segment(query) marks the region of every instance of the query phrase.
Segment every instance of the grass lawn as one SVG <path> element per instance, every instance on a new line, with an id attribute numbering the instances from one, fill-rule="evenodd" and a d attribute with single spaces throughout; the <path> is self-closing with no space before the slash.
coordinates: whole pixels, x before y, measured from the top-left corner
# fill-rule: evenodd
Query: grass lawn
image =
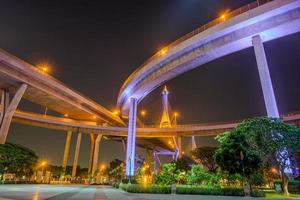
<path id="1" fill-rule="evenodd" d="M 288 196 L 288 197 L 282 194 L 274 192 L 275 191 L 270 191 L 266 192 L 266 198 L 299 198 L 300 200 L 300 193 L 296 194 L 290 194 L 290 196 Z"/>

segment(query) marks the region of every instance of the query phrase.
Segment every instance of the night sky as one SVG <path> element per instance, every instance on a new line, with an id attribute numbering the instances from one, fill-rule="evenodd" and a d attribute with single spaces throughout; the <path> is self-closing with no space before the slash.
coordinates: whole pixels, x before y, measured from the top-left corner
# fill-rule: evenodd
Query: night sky
<path id="1" fill-rule="evenodd" d="M 131 73 L 150 56 L 172 41 L 219 16 L 223 11 L 240 7 L 254 0 L 129 0 L 110 1 L 76 0 L 69 1 L 55 0 L 0 0 L 0 47 L 34 65 L 49 63 L 51 67 L 50 74 L 76 90 L 90 97 L 112 111 L 115 107 L 118 93 L 122 84 Z M 170 91 L 170 101 L 172 108 L 180 113 L 179 123 L 217 122 L 240 119 L 266 114 L 253 49 L 249 48 L 234 54 L 216 60 L 184 74 L 172 80 L 167 83 Z M 281 114 L 293 111 L 300 111 L 300 34 L 295 34 L 265 44 L 271 74 L 279 109 Z M 58 131 L 13 124 L 7 141 L 22 144 L 35 150 L 40 157 L 48 160 L 54 164 L 61 164 L 65 140 L 65 133 Z M 160 87 L 142 101 L 139 107 L 147 110 L 146 122 L 150 124 L 159 122 L 161 111 L 161 89 Z M 108 162 L 114 158 L 124 159 L 124 154 L 121 144 L 114 142 L 102 141 L 100 152 L 100 163 Z M 84 135 L 82 143 L 79 164 L 83 166 L 87 166 L 89 147 L 88 135 Z M 32 105 L 23 100 L 20 106 L 23 109 L 42 113 L 44 108 Z M 198 145 L 217 145 L 213 138 L 198 138 Z M 69 164 L 73 161 L 75 138 L 74 134 Z"/>

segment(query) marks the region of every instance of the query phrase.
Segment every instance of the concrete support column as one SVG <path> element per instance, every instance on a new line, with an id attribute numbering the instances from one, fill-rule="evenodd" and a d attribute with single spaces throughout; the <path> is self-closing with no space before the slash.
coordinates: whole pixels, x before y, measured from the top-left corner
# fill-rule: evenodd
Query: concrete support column
<path id="1" fill-rule="evenodd" d="M 93 158 L 92 171 L 92 177 L 94 176 L 96 169 L 97 171 L 98 166 L 98 162 L 99 152 L 100 144 L 102 137 L 102 135 L 96 135 L 95 143 L 94 148 Z"/>
<path id="2" fill-rule="evenodd" d="M 72 131 L 67 131 L 67 135 L 66 140 L 64 152 L 63 161 L 62 165 L 63 169 L 63 173 L 65 173 L 68 161 L 69 154 L 70 148 L 71 143 Z"/>
<path id="3" fill-rule="evenodd" d="M 88 173 L 90 174 L 92 171 L 93 162 L 93 158 L 95 143 L 95 136 L 92 132 L 90 135 L 90 157 L 89 162 Z"/>
<path id="4" fill-rule="evenodd" d="M 73 163 L 72 174 L 72 178 L 75 178 L 76 176 L 77 167 L 78 163 L 78 159 L 80 150 L 81 141 L 82 133 L 78 133 L 76 146 L 74 158 Z"/>
<path id="5" fill-rule="evenodd" d="M 177 159 L 183 158 L 182 157 L 182 137 L 181 136 L 177 136 L 177 152 L 178 156 L 177 154 Z"/>
<path id="6" fill-rule="evenodd" d="M 136 98 L 132 98 L 130 99 L 129 118 L 128 128 L 127 145 L 126 164 L 126 176 L 130 177 L 135 175 L 134 174 L 135 154 L 136 134 L 136 125 L 137 105 L 137 100 Z"/>
<path id="7" fill-rule="evenodd" d="M 252 40 L 253 44 L 257 63 L 259 75 L 263 93 L 266 108 L 268 117 L 270 117 L 279 118 L 279 114 L 277 106 L 276 99 L 274 94 L 273 87 L 270 75 L 267 61 L 263 44 L 262 40 L 260 36 L 261 35 L 257 35 L 252 38 Z"/>
<path id="8" fill-rule="evenodd" d="M 195 139 L 195 136 L 192 136 L 192 150 L 196 149 L 197 147 Z"/>
<path id="9" fill-rule="evenodd" d="M 0 129 L 0 144 L 4 144 L 6 141 L 6 140 L 11 122 L 15 111 L 28 86 L 27 84 L 22 84 L 18 89 L 15 94 L 11 102 L 9 102 L 9 94 L 7 90 L 2 90 L 2 100 L 1 98 L 2 107 Z"/>

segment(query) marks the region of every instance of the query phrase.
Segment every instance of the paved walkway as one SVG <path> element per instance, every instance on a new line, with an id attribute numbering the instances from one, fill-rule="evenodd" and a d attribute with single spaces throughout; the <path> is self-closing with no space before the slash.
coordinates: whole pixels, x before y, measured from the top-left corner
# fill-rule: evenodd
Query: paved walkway
<path id="1" fill-rule="evenodd" d="M 62 200 L 239 200 L 243 200 L 247 199 L 252 200 L 258 200 L 261 198 L 229 197 L 208 196 L 190 195 L 164 195 L 142 194 L 130 194 L 114 188 L 106 186 L 97 186 L 75 185 L 0 185 L 0 200 Z"/>

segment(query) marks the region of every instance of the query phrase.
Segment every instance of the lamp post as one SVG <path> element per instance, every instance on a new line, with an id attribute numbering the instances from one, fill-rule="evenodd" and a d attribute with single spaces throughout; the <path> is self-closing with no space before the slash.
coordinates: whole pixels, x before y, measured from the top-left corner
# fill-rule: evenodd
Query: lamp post
<path id="1" fill-rule="evenodd" d="M 145 127 L 145 121 L 146 111 L 144 110 L 142 110 L 141 113 L 142 118 L 143 128 Z"/>
<path id="2" fill-rule="evenodd" d="M 174 115 L 174 126 L 177 126 L 177 117 L 179 116 L 178 112 L 174 112 L 173 117 Z"/>

